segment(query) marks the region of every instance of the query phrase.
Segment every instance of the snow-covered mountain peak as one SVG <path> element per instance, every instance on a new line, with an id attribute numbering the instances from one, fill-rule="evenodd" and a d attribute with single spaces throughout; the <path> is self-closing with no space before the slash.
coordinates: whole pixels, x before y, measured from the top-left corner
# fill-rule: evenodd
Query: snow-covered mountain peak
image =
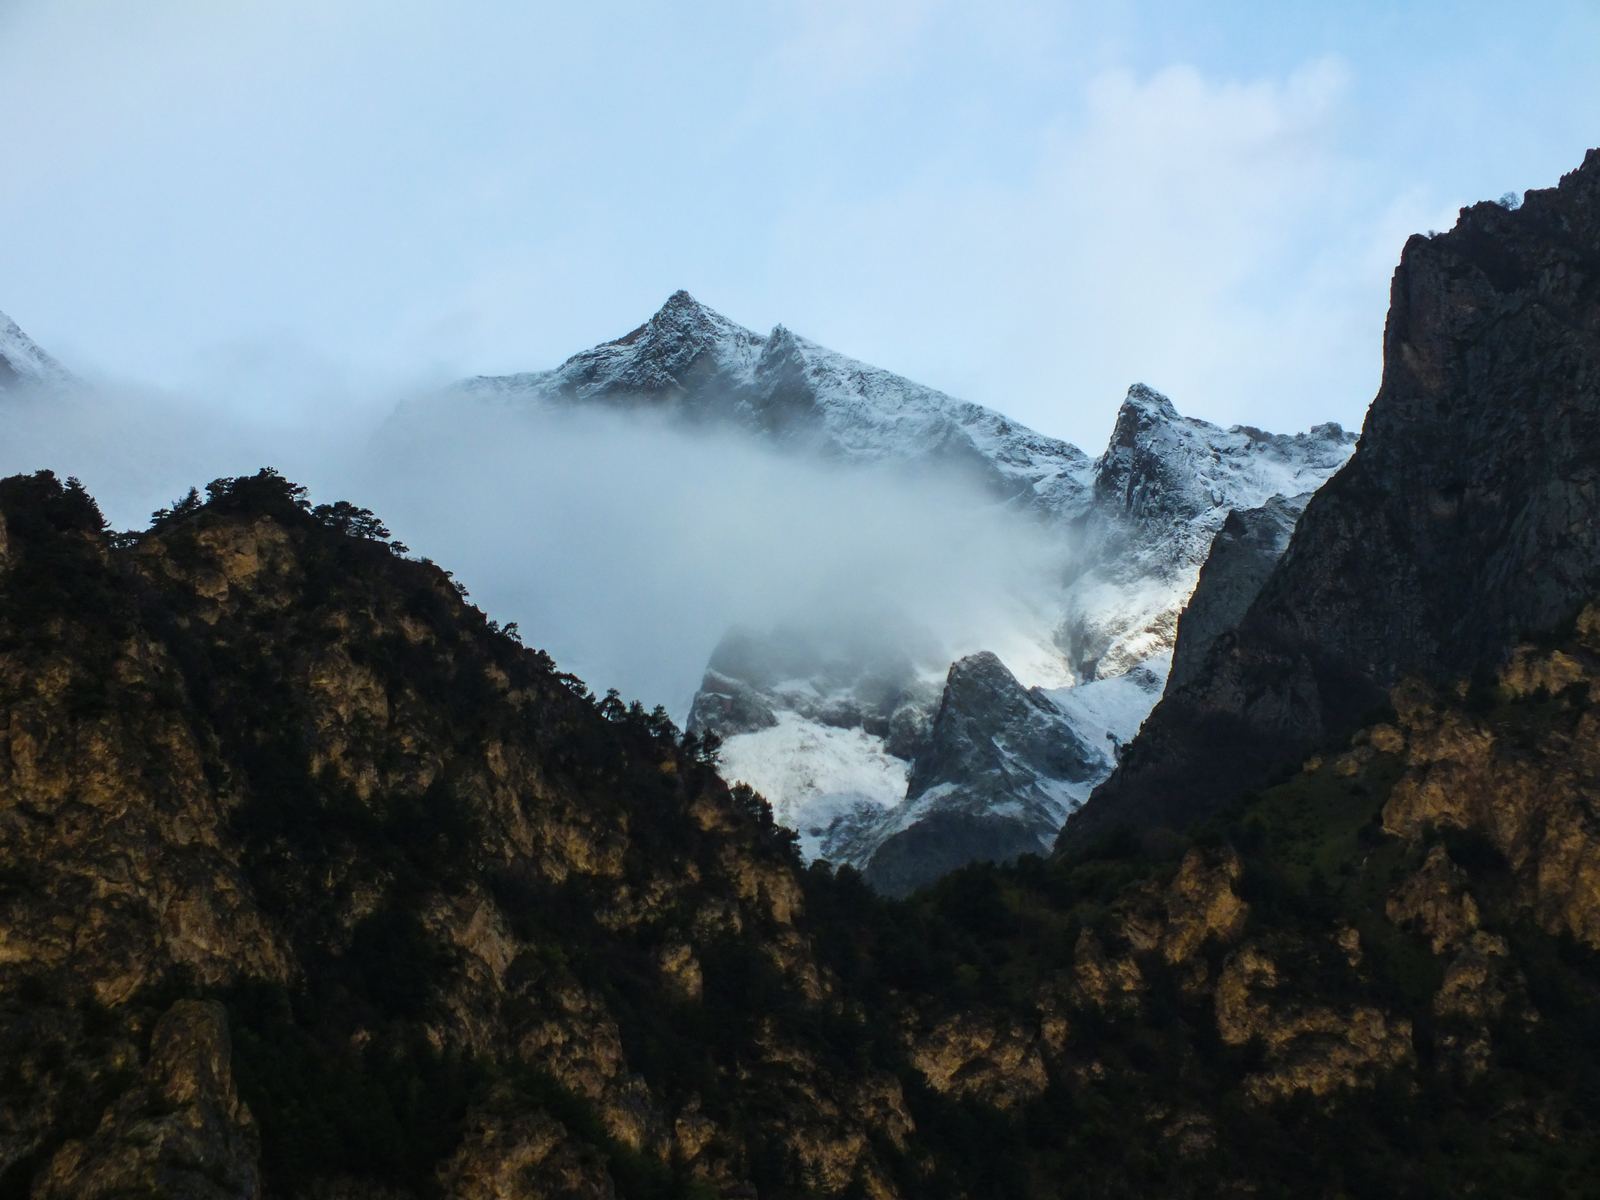
<path id="1" fill-rule="evenodd" d="M 0 391 L 25 386 L 61 387 L 74 382 L 74 377 L 58 362 L 29 338 L 9 317 L 0 311 Z"/>
<path id="2" fill-rule="evenodd" d="M 1258 507 L 1273 495 L 1293 495 L 1316 488 L 1350 456 L 1357 436 L 1334 423 L 1320 424 L 1305 434 L 1271 434 L 1249 426 L 1222 427 L 1180 414 L 1168 398 L 1145 385 L 1134 384 L 1120 408 L 1109 444 L 1094 466 L 1094 495 L 1108 516 L 1122 516 L 1138 541 L 1146 534 L 1167 540 L 1175 529 L 1189 526 L 1191 536 L 1183 536 L 1187 559 L 1201 560 L 1212 536 L 1229 510 Z"/>
<path id="3" fill-rule="evenodd" d="M 1301 501 L 1347 459 L 1355 437 L 1330 424 L 1290 437 L 1187 418 L 1162 394 L 1140 383 L 1128 389 L 1107 448 L 1097 459 L 985 408 L 829 349 L 778 324 L 765 336 L 746 329 L 679 291 L 641 326 L 544 372 L 467 381 L 458 392 L 531 409 L 579 405 L 655 408 L 691 427 L 720 426 L 776 449 L 849 467 L 980 482 L 974 505 L 1052 532 L 1053 546 L 1027 578 L 998 583 L 1009 618 L 983 630 L 984 647 L 923 637 L 895 624 L 818 614 L 814 629 L 731 630 L 712 654 L 689 715 L 689 729 L 723 736 L 723 770 L 766 794 L 781 821 L 799 830 L 806 854 L 861 866 L 878 887 L 900 892 L 972 857 L 1002 858 L 1049 847 L 1062 820 L 1114 766 L 1115 748 L 1131 739 L 1162 690 L 1178 621 L 1210 544 L 1232 509 L 1257 509 L 1276 494 Z M 1243 548 L 1271 555 L 1300 509 L 1257 513 L 1275 524 Z M 1239 571 L 1223 599 L 1236 598 L 1255 576 Z"/>
<path id="4" fill-rule="evenodd" d="M 671 295 L 658 311 L 642 326 L 621 338 L 574 357 L 570 362 L 580 360 L 608 347 L 634 347 L 631 357 L 637 360 L 669 361 L 681 359 L 689 360 L 708 352 L 721 359 L 742 359 L 747 345 L 760 343 L 762 339 L 701 303 L 686 291 L 681 289 Z"/>
<path id="5" fill-rule="evenodd" d="M 1153 655 L 1172 650 L 1178 617 L 1216 534 L 1231 511 L 1259 509 L 1275 496 L 1291 497 L 1314 491 L 1350 457 L 1357 436 L 1327 422 L 1301 434 L 1273 434 L 1248 426 L 1222 427 L 1180 414 L 1167 397 L 1142 384 L 1133 385 L 1120 408 L 1110 443 L 1093 466 L 1093 502 L 1080 559 L 1087 569 L 1071 583 L 1060 643 L 1081 680 L 1118 676 Z"/>
<path id="6" fill-rule="evenodd" d="M 680 290 L 646 323 L 623 337 L 579 353 L 554 370 L 465 381 L 466 392 L 537 403 L 600 403 L 665 407 L 688 421 L 728 423 L 787 449 L 818 453 L 836 462 L 913 465 L 958 470 L 977 478 L 994 494 L 1023 508 L 1056 515 L 1077 515 L 1088 501 L 1093 461 L 1078 448 L 1028 429 L 996 412 L 832 351 L 778 324 L 766 337 L 736 324 Z"/>

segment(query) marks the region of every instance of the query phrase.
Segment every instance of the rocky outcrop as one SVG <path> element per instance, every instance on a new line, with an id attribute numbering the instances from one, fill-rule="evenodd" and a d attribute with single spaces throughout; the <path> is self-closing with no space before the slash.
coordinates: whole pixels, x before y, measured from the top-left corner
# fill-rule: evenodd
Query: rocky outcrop
<path id="1" fill-rule="evenodd" d="M 1070 844 L 1120 825 L 1181 825 L 1231 798 L 1271 769 L 1349 734 L 1403 676 L 1462 674 L 1499 661 L 1521 639 L 1569 620 L 1600 584 L 1600 522 L 1595 522 L 1593 448 L 1600 436 L 1600 151 L 1551 189 L 1529 192 L 1518 209 L 1487 202 L 1464 209 L 1450 233 L 1409 239 L 1393 281 L 1384 346 L 1384 375 L 1353 459 L 1308 504 L 1284 557 L 1236 630 L 1216 639 L 1201 670 L 1186 684 L 1169 690 L 1122 765 L 1062 835 Z"/>
<path id="2" fill-rule="evenodd" d="M 904 895 L 971 861 L 1012 862 L 1018 854 L 1046 851 L 1072 802 L 1070 786 L 1100 775 L 1105 755 L 1082 742 L 1063 713 L 1036 689 L 1025 689 L 995 655 L 983 651 L 953 664 L 927 741 L 912 764 L 905 802 L 862 838 L 850 857 L 864 863 L 864 876 L 885 895 Z"/>
<path id="3" fill-rule="evenodd" d="M 1519 900 L 1544 929 L 1600 948 L 1600 840 L 1594 831 L 1595 803 L 1591 781 L 1600 770 L 1600 715 L 1589 707 L 1600 673 L 1600 609 L 1590 605 L 1578 620 L 1578 640 L 1562 648 L 1519 647 L 1500 675 L 1500 688 L 1513 702 L 1568 693 L 1551 711 L 1513 704 L 1504 712 L 1475 712 L 1417 679 L 1405 681 L 1392 693 L 1404 740 L 1405 773 L 1396 783 L 1381 813 L 1385 831 L 1416 840 L 1436 829 L 1463 829 L 1484 837 L 1510 870 Z M 1423 870 L 1389 902 L 1398 915 L 1419 919 L 1438 952 L 1457 944 L 1478 925 L 1477 904 L 1463 889 L 1463 876 L 1441 846 L 1434 848 Z"/>
<path id="4" fill-rule="evenodd" d="M 452 1200 L 500 1200 L 505 1197 L 526 1197 L 530 1200 L 614 1200 L 617 1194 L 602 1154 L 594 1147 L 572 1137 L 559 1121 L 542 1112 L 503 1114 L 492 1110 L 476 1116 L 464 1135 L 460 1148 L 440 1171 L 440 1191 Z M 515 1105 L 508 1096 L 501 1103 Z"/>
<path id="5" fill-rule="evenodd" d="M 1370 1085 L 1384 1073 L 1414 1060 L 1411 1022 L 1364 1004 L 1342 1011 L 1326 1005 L 1293 1000 L 1280 1001 L 1273 995 L 1283 981 L 1274 960 L 1257 945 L 1247 943 L 1228 957 L 1216 986 L 1215 1003 L 1219 1036 L 1229 1045 L 1242 1046 L 1256 1041 L 1265 1051 L 1265 1066 L 1246 1080 L 1246 1090 L 1257 1100 L 1286 1097 L 1302 1091 L 1320 1097 L 1338 1089 Z"/>

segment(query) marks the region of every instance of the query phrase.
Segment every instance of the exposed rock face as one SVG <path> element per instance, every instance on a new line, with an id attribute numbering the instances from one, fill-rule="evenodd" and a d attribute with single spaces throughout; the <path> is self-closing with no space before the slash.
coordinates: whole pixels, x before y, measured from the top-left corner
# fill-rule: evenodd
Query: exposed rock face
<path id="1" fill-rule="evenodd" d="M 1409 239 L 1394 279 L 1384 349 L 1384 377 L 1353 459 L 1308 505 L 1283 559 L 1235 632 L 1216 639 L 1201 670 L 1163 699 L 1125 762 L 1063 834 L 1071 840 L 1119 825 L 1181 824 L 1237 793 L 1268 769 L 1350 732 L 1402 676 L 1462 673 L 1496 662 L 1521 638 L 1568 620 L 1600 583 L 1600 522 L 1594 521 L 1597 480 L 1593 452 L 1600 430 L 1600 154 L 1595 151 L 1554 189 L 1529 192 L 1518 210 L 1486 202 L 1465 209 L 1449 234 Z"/>
<path id="2" fill-rule="evenodd" d="M 461 1147 L 441 1171 L 442 1193 L 454 1200 L 501 1200 L 506 1197 L 525 1197 L 529 1200 L 615 1200 L 616 1192 L 601 1152 L 573 1138 L 559 1122 L 539 1112 L 508 1116 L 489 1111 L 478 1116 L 463 1138 Z"/>
<path id="3" fill-rule="evenodd" d="M 1063 713 L 1037 689 L 1025 690 L 995 655 L 985 652 L 962 659 L 951 666 L 943 696 L 929 736 L 913 761 L 906 800 L 848 849 L 850 860 L 862 862 L 865 877 L 884 894 L 901 896 L 971 861 L 1012 862 L 1018 854 L 1046 852 L 1073 799 L 1070 786 L 1097 777 L 1103 770 L 1104 754 L 1079 739 Z"/>
<path id="4" fill-rule="evenodd" d="M 1440 827 L 1470 830 L 1487 838 L 1512 871 L 1518 897 L 1543 928 L 1600 949 L 1600 839 L 1594 832 L 1595 809 L 1590 781 L 1600 769 L 1600 715 L 1590 708 L 1600 676 L 1600 608 L 1588 606 L 1578 621 L 1578 641 L 1559 650 L 1519 647 L 1500 674 L 1500 687 L 1511 698 L 1526 700 L 1570 690 L 1584 701 L 1526 721 L 1506 722 L 1443 701 L 1421 680 L 1406 680 L 1392 694 L 1404 735 L 1406 773 L 1394 787 L 1381 813 L 1385 830 L 1412 840 Z M 1389 902 L 1396 916 L 1420 920 L 1438 952 L 1455 945 L 1478 927 L 1478 906 L 1464 889 L 1464 877 L 1440 848 L 1432 854 L 1422 874 Z"/>
<path id="5" fill-rule="evenodd" d="M 1258 1040 L 1267 1051 L 1267 1067 L 1247 1081 L 1247 1089 L 1258 1100 L 1304 1092 L 1321 1097 L 1338 1088 L 1359 1087 L 1383 1072 L 1413 1061 L 1411 1024 L 1368 1005 L 1342 1012 L 1324 1005 L 1299 1002 L 1273 1003 L 1272 993 L 1282 982 L 1275 961 L 1254 944 L 1246 944 L 1228 956 L 1216 989 L 1217 1030 L 1223 1041 L 1236 1047 Z"/>
<path id="6" fill-rule="evenodd" d="M 1259 508 L 1231 511 L 1214 537 L 1193 592 L 1177 621 L 1174 655 L 1166 686 L 1177 689 L 1199 678 L 1212 645 L 1222 633 L 1235 629 L 1282 557 L 1295 525 L 1310 498 L 1310 492 L 1291 497 L 1274 496 Z"/>

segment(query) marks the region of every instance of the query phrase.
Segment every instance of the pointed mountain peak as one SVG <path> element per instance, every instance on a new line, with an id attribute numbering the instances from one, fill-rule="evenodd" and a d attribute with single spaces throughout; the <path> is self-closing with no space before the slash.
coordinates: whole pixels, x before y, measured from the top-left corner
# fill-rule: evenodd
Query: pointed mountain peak
<path id="1" fill-rule="evenodd" d="M 621 337 L 596 348 L 632 346 L 644 340 L 659 345 L 664 341 L 674 343 L 688 342 L 701 345 L 731 336 L 753 337 L 749 332 L 697 300 L 685 290 L 679 289 L 643 324 Z"/>
<path id="2" fill-rule="evenodd" d="M 650 324 L 677 326 L 708 323 L 713 325 L 736 327 L 734 323 L 696 299 L 686 290 L 680 289 L 672 294 L 650 320 Z"/>
<path id="3" fill-rule="evenodd" d="M 703 305 L 684 289 L 679 289 L 670 295 L 655 316 L 685 311 L 710 313 L 712 310 Z"/>
<path id="4" fill-rule="evenodd" d="M 760 340 L 758 336 L 702 303 L 685 290 L 681 289 L 672 294 L 646 324 L 622 341 L 627 342 L 645 331 L 675 339 L 687 339 L 700 345 L 732 338 L 741 341 Z"/>
<path id="5" fill-rule="evenodd" d="M 1157 414 L 1163 419 L 1172 420 L 1180 419 L 1180 415 L 1171 400 L 1163 394 L 1141 383 L 1131 385 L 1122 405 L 1121 412 L 1136 411 Z"/>
<path id="6" fill-rule="evenodd" d="M 1148 442 L 1154 433 L 1162 428 L 1188 423 L 1179 413 L 1169 398 L 1140 382 L 1130 387 L 1118 413 L 1107 449 L 1101 460 L 1103 464 L 1120 449 L 1128 450 Z"/>

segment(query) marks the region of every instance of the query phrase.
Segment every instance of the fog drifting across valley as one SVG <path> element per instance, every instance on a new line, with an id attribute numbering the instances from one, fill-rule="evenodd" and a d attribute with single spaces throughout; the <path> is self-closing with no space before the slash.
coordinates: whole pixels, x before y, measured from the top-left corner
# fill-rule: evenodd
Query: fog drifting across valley
<path id="1" fill-rule="evenodd" d="M 248 473 L 268 464 L 310 488 L 314 503 L 343 498 L 376 511 L 398 539 L 452 571 L 491 618 L 518 622 L 524 638 L 591 683 L 668 709 L 681 722 L 713 646 L 730 627 L 798 623 L 846 635 L 855 625 L 891 619 L 921 628 L 951 658 L 983 648 L 996 650 L 1026 682 L 1061 686 L 1065 667 L 1048 649 L 1064 547 L 1053 534 L 958 483 L 828 464 L 771 451 L 734 435 L 685 431 L 649 416 L 598 410 L 529 411 L 420 390 L 309 387 L 270 406 L 214 402 L 104 384 L 66 396 L 9 396 L 0 410 L 0 472 L 46 469 L 81 478 L 116 528 L 144 528 L 151 511 L 218 476 Z"/>

